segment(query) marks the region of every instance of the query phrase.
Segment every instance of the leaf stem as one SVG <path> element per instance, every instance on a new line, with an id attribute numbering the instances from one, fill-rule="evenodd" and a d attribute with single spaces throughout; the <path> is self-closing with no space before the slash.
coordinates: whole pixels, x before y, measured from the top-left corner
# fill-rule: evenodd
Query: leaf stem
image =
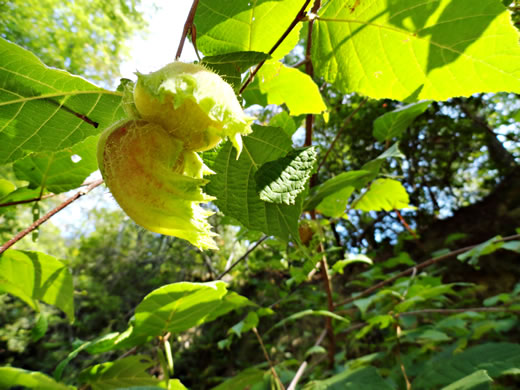
<path id="1" fill-rule="evenodd" d="M 100 179 L 93 182 L 88 186 L 84 189 L 81 190 L 74 195 L 63 202 L 58 206 L 33 223 L 33 224 L 24 230 L 20 232 L 10 240 L 0 247 L 0 254 L 12 246 L 28 234 L 30 233 L 52 217 L 54 215 L 65 208 L 78 199 L 103 183 L 103 179 Z"/>
<path id="2" fill-rule="evenodd" d="M 300 10 L 294 19 L 286 30 L 274 45 L 271 49 L 268 54 L 272 55 L 274 52 L 287 37 L 296 25 L 302 20 L 306 17 L 306 11 L 305 11 L 311 0 L 305 0 L 305 2 Z M 254 77 L 267 60 L 264 59 L 256 66 L 242 86 L 239 91 L 239 94 L 242 94 L 245 89 L 252 81 Z M 316 3 L 320 3 L 317 0 Z"/>
<path id="3" fill-rule="evenodd" d="M 274 378 L 276 379 L 281 388 L 281 389 L 285 390 L 285 388 L 274 368 L 273 364 L 269 356 L 261 337 L 258 332 L 256 327 L 253 327 L 252 329 L 256 336 L 263 352 L 265 358 L 269 365 Z"/>
<path id="4" fill-rule="evenodd" d="M 237 265 L 242 261 L 246 259 L 252 251 L 256 249 L 260 244 L 268 238 L 268 236 L 264 236 L 261 238 L 254 244 L 238 259 L 232 264 L 215 279 L 219 280 L 228 273 Z"/>

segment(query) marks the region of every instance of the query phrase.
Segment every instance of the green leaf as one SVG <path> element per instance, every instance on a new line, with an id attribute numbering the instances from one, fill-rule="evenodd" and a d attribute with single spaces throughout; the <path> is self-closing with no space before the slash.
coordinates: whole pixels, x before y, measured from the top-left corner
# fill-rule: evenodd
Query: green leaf
<path id="1" fill-rule="evenodd" d="M 210 0 L 200 0 L 194 20 L 197 30 L 197 48 L 203 53 L 208 56 L 241 51 L 255 51 L 268 53 L 296 17 L 303 4 L 301 0 L 286 0 L 282 1 L 264 0 L 236 0 L 232 1 Z M 298 43 L 301 24 L 298 24 L 273 54 L 273 59 L 280 59 L 286 54 Z"/>
<path id="2" fill-rule="evenodd" d="M 111 92 L 98 87 L 79 77 L 71 75 L 67 72 L 47 67 L 33 54 L 18 46 L 0 38 L 0 56 L 2 63 L 0 70 L 0 145 L 0 163 L 12 162 L 32 152 L 54 152 L 70 147 L 90 136 L 98 134 L 106 127 L 123 117 L 120 92 Z"/>
<path id="3" fill-rule="evenodd" d="M 296 313 L 291 315 L 275 324 L 272 329 L 280 327 L 289 322 L 302 318 L 306 316 L 323 316 L 332 318 L 343 322 L 347 323 L 351 322 L 347 319 L 332 312 L 325 310 L 316 310 L 308 309 Z"/>
<path id="4" fill-rule="evenodd" d="M 35 372 L 13 367 L 0 367 L 0 389 L 10 389 L 19 386 L 30 389 L 47 390 L 71 390 L 72 388 L 56 381 L 41 372 Z"/>
<path id="5" fill-rule="evenodd" d="M 104 390 L 117 389 L 121 387 L 155 385 L 159 383 L 159 380 L 147 373 L 147 370 L 155 364 L 150 358 L 144 355 L 135 355 L 126 357 L 117 361 L 104 363 L 93 366 L 86 369 L 81 372 L 78 379 L 82 383 L 89 384 L 93 390 Z"/>
<path id="6" fill-rule="evenodd" d="M 509 371 L 520 367 L 520 345 L 511 343 L 490 343 L 478 345 L 458 354 L 445 353 L 441 352 L 438 358 L 435 357 L 425 364 L 424 368 L 418 375 L 412 385 L 414 389 L 430 389 L 448 385 L 478 370 L 486 370 L 492 378 L 498 377 L 502 375 L 507 375 Z"/>
<path id="7" fill-rule="evenodd" d="M 323 6 L 314 25 L 312 59 L 317 75 L 332 83 L 345 93 L 356 92 L 375 98 L 390 98 L 403 101 L 415 101 L 421 99 L 445 100 L 454 96 L 469 96 L 477 92 L 520 91 L 520 49 L 518 45 L 518 32 L 512 25 L 509 13 L 498 0 L 441 0 L 437 1 L 405 0 L 398 1 L 382 0 L 351 2 L 347 3 L 343 0 L 331 0 Z"/>
<path id="8" fill-rule="evenodd" d="M 28 303 L 33 309 L 38 310 L 38 300 L 55 306 L 62 310 L 68 317 L 70 321 L 74 321 L 73 294 L 73 288 L 72 277 L 67 267 L 60 261 L 48 255 L 38 252 L 7 250 L 0 257 L 0 289 L 6 292 L 16 296 Z"/>
<path id="9" fill-rule="evenodd" d="M 307 384 L 304 388 L 304 390 L 374 390 L 394 390 L 379 374 L 375 367 L 365 367 L 357 370 L 347 370 L 339 374 L 333 376 L 325 380 L 319 381 L 314 381 Z"/>
<path id="10" fill-rule="evenodd" d="M 135 319 L 133 323 L 135 335 L 157 336 L 169 332 L 176 334 L 187 330 L 193 327 L 213 320 L 219 316 L 244 305 L 248 302 L 245 298 L 238 300 L 234 299 L 224 300 L 227 293 L 226 283 L 219 281 L 204 283 L 193 283 L 185 282 L 175 283 L 163 286 L 148 294 L 136 308 L 135 313 Z"/>
<path id="11" fill-rule="evenodd" d="M 292 115 L 297 116 L 303 114 L 322 114 L 327 108 L 322 98 L 318 87 L 314 81 L 306 74 L 297 69 L 290 68 L 279 62 L 270 62 L 264 64 L 256 76 L 259 81 L 259 92 L 266 95 L 268 104 L 274 104 L 278 105 L 285 104 Z"/>
<path id="12" fill-rule="evenodd" d="M 14 184 L 9 181 L 4 179 L 0 179 L 0 199 L 1 199 L 10 193 L 14 191 L 15 191 L 16 187 Z"/>
<path id="13" fill-rule="evenodd" d="M 403 132 L 408 128 L 415 119 L 418 116 L 425 112 L 427 108 L 431 105 L 431 101 L 422 101 L 424 102 L 413 103 L 395 110 L 387 113 L 377 118 L 374 122 L 373 136 L 380 141 L 389 140 L 396 137 L 400 137 Z"/>
<path id="14" fill-rule="evenodd" d="M 485 370 L 479 370 L 443 388 L 442 390 L 487 390 L 491 389 L 491 383 L 494 381 L 489 376 Z"/>
<path id="15" fill-rule="evenodd" d="M 205 65 L 217 73 L 236 90 L 240 88 L 242 79 L 241 76 L 247 69 L 271 57 L 269 55 L 261 52 L 249 51 L 242 51 L 240 52 L 236 52 L 213 56 L 207 56 L 202 59 L 202 64 Z"/>
<path id="16" fill-rule="evenodd" d="M 379 211 L 383 210 L 387 211 L 391 211 L 395 209 L 412 208 L 409 204 L 409 198 L 407 192 L 400 182 L 392 179 L 378 179 L 373 182 L 367 192 L 364 193 L 354 207 L 356 209 L 364 211 Z"/>
<path id="17" fill-rule="evenodd" d="M 457 256 L 457 260 L 464 261 L 468 260 L 469 265 L 474 265 L 478 263 L 479 257 L 492 253 L 501 248 L 505 244 L 499 240 L 501 239 L 501 236 L 496 236 L 478 245 L 472 249 Z"/>
<path id="18" fill-rule="evenodd" d="M 327 197 L 335 194 L 348 187 L 361 188 L 367 184 L 372 176 L 372 172 L 367 170 L 355 170 L 357 171 L 344 172 L 328 180 L 324 183 L 316 187 L 315 192 L 306 203 L 304 207 L 305 210 L 312 210 L 323 200 Z"/>
<path id="19" fill-rule="evenodd" d="M 258 192 L 261 200 L 271 203 L 294 205 L 297 197 L 304 190 L 313 170 L 316 159 L 316 153 L 314 147 L 310 147 L 290 151 L 286 156 L 262 165 L 255 175 Z"/>
<path id="20" fill-rule="evenodd" d="M 38 318 L 35 325 L 34 326 L 31 330 L 31 339 L 34 343 L 35 342 L 39 340 L 44 336 L 47 331 L 48 327 L 48 323 L 47 316 L 43 313 L 39 312 Z"/>
<path id="21" fill-rule="evenodd" d="M 362 166 L 362 170 L 368 170 L 374 172 L 371 180 L 375 178 L 379 172 L 382 165 L 385 160 L 391 158 L 400 158 L 402 159 L 406 157 L 400 152 L 397 142 L 387 149 L 380 155 L 374 159 L 366 163 Z"/>
<path id="22" fill-rule="evenodd" d="M 212 390 L 243 390 L 250 387 L 258 382 L 262 382 L 264 377 L 265 371 L 254 368 L 248 368 L 235 376 L 225 381 L 216 387 L 212 388 Z"/>
<path id="23" fill-rule="evenodd" d="M 28 180 L 31 188 L 43 188 L 54 193 L 61 193 L 79 187 L 89 175 L 97 169 L 97 158 L 96 154 L 98 137 L 90 137 L 66 150 L 55 153 L 51 152 L 35 153 L 15 162 L 13 168 L 16 175 L 19 180 Z"/>
<path id="24" fill-rule="evenodd" d="M 297 126 L 294 120 L 286 111 L 282 111 L 271 118 L 269 122 L 269 127 L 278 127 L 284 130 L 287 135 L 291 137 L 295 132 L 297 130 Z"/>
<path id="25" fill-rule="evenodd" d="M 341 217 L 344 213 L 350 197 L 355 189 L 356 188 L 352 186 L 348 186 L 330 195 L 325 197 L 316 207 L 318 211 L 326 216 L 337 218 Z"/>
<path id="26" fill-rule="evenodd" d="M 235 218 L 251 230 L 261 231 L 268 235 L 273 235 L 288 241 L 290 235 L 298 238 L 298 221 L 301 211 L 301 197 L 297 198 L 294 205 L 288 205 L 269 203 L 262 201 L 257 192 L 255 177 L 256 172 L 264 164 L 284 156 L 291 150 L 292 142 L 288 136 L 277 128 L 257 126 L 253 125 L 253 133 L 243 139 L 243 149 L 237 162 L 236 153 L 230 143 L 226 143 L 220 150 L 211 168 L 215 171 L 216 175 L 209 177 L 210 182 L 205 188 L 206 192 L 218 199 L 214 202 L 224 214 Z"/>
<path id="27" fill-rule="evenodd" d="M 359 262 L 371 265 L 373 264 L 372 260 L 365 255 L 361 254 L 348 254 L 347 258 L 346 259 L 337 261 L 333 266 L 332 269 L 336 272 L 343 274 L 343 271 L 346 266 L 353 263 L 359 263 Z"/>

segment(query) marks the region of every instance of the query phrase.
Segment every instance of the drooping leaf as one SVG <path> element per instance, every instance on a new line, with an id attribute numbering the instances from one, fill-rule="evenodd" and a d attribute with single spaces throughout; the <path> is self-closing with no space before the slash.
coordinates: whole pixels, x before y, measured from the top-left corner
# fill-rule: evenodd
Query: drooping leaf
<path id="1" fill-rule="evenodd" d="M 338 315 L 332 312 L 325 310 L 316 310 L 308 309 L 296 313 L 291 315 L 275 324 L 273 327 L 273 329 L 284 325 L 285 324 L 307 316 L 320 316 L 329 317 L 338 320 L 342 322 L 349 323 L 350 321 L 346 318 Z"/>
<path id="2" fill-rule="evenodd" d="M 389 140 L 393 138 L 398 137 L 408 128 L 415 118 L 424 112 L 430 105 L 432 101 L 425 101 L 423 102 L 413 103 L 387 113 L 377 118 L 374 122 L 373 136 L 380 141 Z"/>
<path id="3" fill-rule="evenodd" d="M 121 93 L 108 91 L 98 87 L 81 78 L 63 71 L 46 67 L 36 56 L 16 45 L 0 38 L 0 56 L 2 63 L 0 70 L 0 145 L 0 163 L 12 162 L 32 152 L 54 152 L 70 147 L 90 136 L 100 133 L 103 129 L 123 116 L 121 105 Z"/>
<path id="4" fill-rule="evenodd" d="M 367 184 L 372 176 L 372 172 L 367 170 L 355 170 L 357 171 L 344 172 L 328 180 L 324 183 L 316 187 L 315 192 L 306 203 L 304 207 L 305 210 L 312 210 L 322 201 L 327 197 L 332 195 L 348 187 L 361 188 Z"/>
<path id="5" fill-rule="evenodd" d="M 478 370 L 486 370 L 490 377 L 495 378 L 502 375 L 506 375 L 510 372 L 518 372 L 518 367 L 520 367 L 520 344 L 504 343 L 488 343 L 475 346 L 457 354 L 447 354 L 442 352 L 440 358 L 434 358 L 425 365 L 412 384 L 414 389 L 430 389 L 448 385 Z"/>
<path id="6" fill-rule="evenodd" d="M 228 216 L 234 217 L 251 230 L 261 231 L 268 235 L 273 235 L 288 241 L 290 235 L 297 237 L 298 221 L 301 211 L 301 195 L 297 198 L 294 205 L 288 205 L 269 203 L 262 201 L 257 192 L 255 177 L 256 172 L 264 164 L 284 156 L 291 150 L 291 139 L 280 129 L 269 127 L 253 126 L 253 133 L 243 139 L 243 150 L 237 162 L 236 153 L 232 148 L 230 143 L 224 144 L 211 167 L 217 174 L 209 177 L 210 182 L 205 188 L 207 193 L 218 198 L 215 202 L 221 211 Z"/>
<path id="7" fill-rule="evenodd" d="M 256 77 L 259 79 L 259 89 L 260 93 L 265 94 L 267 103 L 280 105 L 285 103 L 292 116 L 297 116 L 303 114 L 322 114 L 327 108 L 322 98 L 318 87 L 314 81 L 306 74 L 297 69 L 290 68 L 280 62 L 268 62 L 261 68 Z"/>
<path id="8" fill-rule="evenodd" d="M 356 390 L 360 389 L 367 390 L 394 390 L 378 373 L 375 367 L 367 367 L 352 371 L 348 370 L 333 376 L 325 380 L 319 381 L 313 381 L 307 384 L 303 390 Z"/>
<path id="9" fill-rule="evenodd" d="M 35 153 L 17 161 L 13 165 L 14 171 L 18 179 L 29 181 L 31 188 L 42 188 L 54 193 L 61 193 L 79 187 L 89 175 L 98 168 L 96 154 L 98 137 L 91 137 L 67 149 L 57 152 L 51 152 Z"/>
<path id="10" fill-rule="evenodd" d="M 395 209 L 412 208 L 409 204 L 409 198 L 407 192 L 400 182 L 392 179 L 378 179 L 372 183 L 368 191 L 362 195 L 359 201 L 355 204 L 354 208 L 363 211 L 379 211 L 383 210 L 387 211 L 391 211 Z"/>
<path id="11" fill-rule="evenodd" d="M 304 190 L 313 170 L 316 159 L 316 153 L 313 147 L 296 150 L 291 150 L 286 156 L 270 162 L 264 163 L 256 173 L 255 177 L 260 199 L 266 202 L 273 203 L 290 205 L 295 203 L 297 196 Z"/>
<path id="12" fill-rule="evenodd" d="M 180 282 L 163 286 L 148 294 L 136 308 L 135 312 L 134 331 L 136 335 L 156 336 L 170 332 L 175 334 L 185 331 L 193 327 L 215 319 L 218 315 L 222 315 L 247 303 L 247 300 L 225 299 L 227 293 L 226 284 L 220 281 L 215 282 L 199 283 Z"/>
<path id="13" fill-rule="evenodd" d="M 38 316 L 38 318 L 34 326 L 31 330 L 31 338 L 33 342 L 35 342 L 39 340 L 44 336 L 47 331 L 48 327 L 48 322 L 47 317 L 44 313 L 40 312 Z"/>
<path id="14" fill-rule="evenodd" d="M 23 300 L 36 310 L 38 310 L 38 300 L 55 306 L 62 310 L 68 317 L 70 321 L 74 321 L 73 294 L 73 290 L 72 277 L 67 267 L 60 261 L 55 258 L 39 252 L 7 250 L 0 257 L 0 290 L 16 296 Z"/>
<path id="15" fill-rule="evenodd" d="M 238 90 L 241 85 L 241 75 L 249 68 L 261 62 L 270 58 L 270 56 L 265 53 L 252 51 L 242 51 L 240 52 L 236 52 L 213 56 L 207 56 L 203 58 L 202 63 L 217 73 L 236 90 Z"/>
<path id="16" fill-rule="evenodd" d="M 8 389 L 20 387 L 23 388 L 43 390 L 71 390 L 72 388 L 62 383 L 58 383 L 50 377 L 40 372 L 35 372 L 13 367 L 0 367 L 0 389 Z"/>
<path id="17" fill-rule="evenodd" d="M 103 363 L 93 366 L 86 369 L 81 372 L 78 379 L 82 383 L 89 384 L 92 390 L 106 390 L 117 389 L 122 387 L 155 385 L 159 383 L 158 379 L 152 376 L 146 371 L 155 364 L 150 358 L 144 355 L 129 356 L 112 362 Z"/>
<path id="18" fill-rule="evenodd" d="M 498 0 L 457 0 L 424 1 L 420 0 L 392 0 L 356 1 L 333 0 L 324 4 L 314 25 L 313 34 L 313 64 L 318 75 L 333 83 L 344 93 L 355 91 L 374 98 L 388 98 L 413 101 L 421 99 L 445 100 L 454 96 L 468 96 L 477 92 L 520 91 L 520 48 L 518 44 L 518 32 L 512 25 L 508 11 Z"/>
<path id="19" fill-rule="evenodd" d="M 491 389 L 491 383 L 494 381 L 489 376 L 485 370 L 479 370 L 443 388 L 442 390 L 487 390 Z"/>
<path id="20" fill-rule="evenodd" d="M 7 195 L 12 192 L 16 189 L 16 186 L 12 183 L 9 181 L 4 179 L 0 179 L 0 199 L 1 199 Z"/>
<path id="21" fill-rule="evenodd" d="M 203 53 L 209 56 L 241 51 L 255 51 L 268 53 L 296 17 L 303 4 L 300 0 L 286 0 L 282 1 L 270 0 L 236 0 L 232 1 L 210 0 L 200 0 L 195 17 L 195 24 L 197 28 L 197 47 Z M 273 54 L 273 59 L 280 59 L 292 49 L 298 42 L 301 25 L 299 23 Z"/>
<path id="22" fill-rule="evenodd" d="M 350 264 L 355 263 L 359 263 L 359 262 L 371 265 L 373 264 L 372 260 L 365 255 L 361 254 L 350 254 L 345 258 L 347 259 L 337 261 L 333 266 L 332 269 L 337 272 L 341 274 L 343 274 L 343 272 L 344 268 Z"/>
<path id="23" fill-rule="evenodd" d="M 501 236 L 496 236 L 478 245 L 474 248 L 457 256 L 457 259 L 461 261 L 468 261 L 468 263 L 472 265 L 477 265 L 479 257 L 492 253 L 501 248 L 505 244 L 500 241 Z"/>

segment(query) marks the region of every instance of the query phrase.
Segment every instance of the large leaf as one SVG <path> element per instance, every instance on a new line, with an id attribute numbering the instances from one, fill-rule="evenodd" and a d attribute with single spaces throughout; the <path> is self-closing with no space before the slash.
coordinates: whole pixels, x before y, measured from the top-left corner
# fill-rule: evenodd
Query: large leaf
<path id="1" fill-rule="evenodd" d="M 56 381 L 44 374 L 39 372 L 28 371 L 23 369 L 11 367 L 0 367 L 0 389 L 8 389 L 20 387 L 26 389 L 51 390 L 71 390 L 70 387 Z"/>
<path id="2" fill-rule="evenodd" d="M 487 374 L 486 370 L 479 370 L 443 388 L 442 390 L 487 390 L 491 389 L 491 383 L 494 381 Z"/>
<path id="3" fill-rule="evenodd" d="M 260 199 L 267 202 L 282 204 L 294 204 L 298 195 L 304 190 L 313 170 L 316 157 L 316 153 L 313 147 L 290 151 L 286 156 L 271 162 L 265 163 L 257 172 L 255 176 L 259 193 Z"/>
<path id="4" fill-rule="evenodd" d="M 399 137 L 410 125 L 416 117 L 423 113 L 430 105 L 432 101 L 425 101 L 423 102 L 413 103 L 385 114 L 377 118 L 374 122 L 373 136 L 380 141 L 390 140 L 395 137 Z"/>
<path id="5" fill-rule="evenodd" d="M 204 283 L 195 283 L 183 282 L 166 285 L 159 288 L 148 294 L 138 306 L 135 311 L 134 331 L 136 335 L 157 336 L 168 332 L 179 333 L 206 322 L 212 321 L 219 316 L 248 303 L 245 298 L 241 299 L 225 299 L 227 292 L 226 283 L 219 281 Z"/>
<path id="6" fill-rule="evenodd" d="M 303 390 L 361 390 L 393 390 L 393 388 L 382 378 L 374 367 L 367 367 L 352 371 L 348 371 L 348 370 L 322 381 L 314 381 L 305 386 Z"/>
<path id="7" fill-rule="evenodd" d="M 216 55 L 233 52 L 244 51 L 255 51 L 268 53 L 296 17 L 303 4 L 302 0 L 235 0 L 231 1 L 213 0 L 200 0 L 195 17 L 195 22 L 197 29 L 197 48 L 206 55 Z M 275 60 L 281 58 L 286 54 L 298 43 L 300 26 L 299 24 L 272 55 Z"/>
<path id="8" fill-rule="evenodd" d="M 14 171 L 18 179 L 29 181 L 31 188 L 43 188 L 51 192 L 56 193 L 64 192 L 79 187 L 90 174 L 98 168 L 96 154 L 98 137 L 91 137 L 67 149 L 59 152 L 45 152 L 32 154 L 20 160 L 16 161 L 13 165 Z"/>
<path id="9" fill-rule="evenodd" d="M 73 76 L 64 71 L 46 67 L 36 56 L 18 46 L 0 38 L 0 57 L 2 61 L 0 68 L 0 146 L 0 163 L 7 163 L 21 158 L 30 152 L 57 151 L 70 147 L 90 136 L 100 133 L 103 129 L 124 116 L 121 104 L 121 93 L 108 91 L 98 87 L 77 76 Z"/>
<path id="10" fill-rule="evenodd" d="M 36 310 L 38 310 L 38 300 L 55 306 L 62 310 L 69 318 L 72 322 L 74 319 L 73 296 L 73 290 L 72 277 L 67 267 L 60 261 L 48 255 L 38 252 L 7 250 L 0 257 L 0 290 L 16 296 L 23 300 Z"/>
<path id="11" fill-rule="evenodd" d="M 505 343 L 491 343 L 479 345 L 468 349 L 465 351 L 454 355 L 448 352 L 442 352 L 436 357 L 428 362 L 413 382 L 413 389 L 430 389 L 448 385 L 478 370 L 486 370 L 489 375 L 493 378 L 503 375 L 510 374 L 518 374 L 520 371 L 520 344 Z"/>
<path id="12" fill-rule="evenodd" d="M 360 197 L 354 208 L 363 211 L 379 211 L 383 210 L 387 211 L 391 211 L 395 209 L 412 208 L 409 204 L 409 197 L 406 190 L 400 182 L 392 179 L 377 179 L 371 184 L 369 189 Z"/>
<path id="13" fill-rule="evenodd" d="M 117 389 L 122 387 L 154 385 L 158 384 L 159 380 L 147 373 L 147 370 L 155 364 L 149 357 L 142 355 L 134 355 L 116 361 L 99 364 L 88 368 L 82 371 L 79 376 L 79 381 L 90 385 L 93 390 L 104 390 Z"/>
<path id="14" fill-rule="evenodd" d="M 290 68 L 279 62 L 270 62 L 263 65 L 257 75 L 259 92 L 266 95 L 267 104 L 274 104 L 278 105 L 285 104 L 293 116 L 297 116 L 303 114 L 320 114 L 326 110 L 326 106 L 323 100 L 318 87 L 314 81 L 306 74 L 297 69 Z"/>
<path id="15" fill-rule="evenodd" d="M 237 162 L 235 152 L 230 143 L 226 143 L 220 150 L 211 167 L 217 174 L 210 177 L 210 182 L 205 188 L 207 193 L 216 197 L 215 203 L 224 214 L 235 218 L 251 230 L 261 231 L 268 235 L 274 235 L 288 241 L 290 235 L 297 237 L 298 221 L 301 211 L 301 195 L 297 198 L 294 205 L 268 203 L 261 200 L 257 192 L 255 174 L 263 164 L 285 156 L 292 150 L 291 146 L 292 141 L 284 132 L 277 128 L 253 126 L 253 133 L 243 139 L 244 144 L 242 152 Z"/>
<path id="16" fill-rule="evenodd" d="M 518 32 L 513 26 L 508 12 L 499 0 L 429 0 L 375 0 L 369 1 L 347 0 L 331 0 L 323 6 L 314 25 L 312 55 L 316 73 L 335 85 L 345 93 L 355 91 L 374 98 L 390 98 L 398 100 L 412 100 L 426 99 L 443 100 L 455 96 L 468 96 L 477 92 L 520 91 L 520 52 Z"/>
<path id="17" fill-rule="evenodd" d="M 203 58 L 202 63 L 223 77 L 228 83 L 232 85 L 235 90 L 239 89 L 241 85 L 241 76 L 248 68 L 253 66 L 264 60 L 266 60 L 271 57 L 263 52 L 247 51 L 242 52 L 236 52 L 213 56 L 207 56 Z"/>

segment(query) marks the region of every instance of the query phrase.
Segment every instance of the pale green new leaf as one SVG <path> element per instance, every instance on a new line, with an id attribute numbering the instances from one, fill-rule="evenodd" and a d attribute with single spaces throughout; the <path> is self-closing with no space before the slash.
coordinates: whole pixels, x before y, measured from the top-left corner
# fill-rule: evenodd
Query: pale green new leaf
<path id="1" fill-rule="evenodd" d="M 405 189 L 401 183 L 392 179 L 377 179 L 371 184 L 369 189 L 361 197 L 356 203 L 354 207 L 356 209 L 364 211 L 379 211 L 383 210 L 387 211 L 391 211 L 395 209 L 412 208 L 409 204 L 409 197 Z"/>
<path id="2" fill-rule="evenodd" d="M 137 386 L 155 385 L 159 383 L 158 379 L 152 376 L 146 371 L 155 364 L 148 356 L 143 355 L 127 356 L 122 359 L 111 362 L 104 363 L 93 366 L 86 369 L 81 372 L 78 379 L 82 383 L 89 384 L 92 390 L 106 390 L 117 389 L 122 387 Z"/>
<path id="3" fill-rule="evenodd" d="M 487 371 L 483 370 L 479 370 L 441 389 L 444 390 L 487 390 L 491 389 L 492 378 L 487 374 Z"/>
<path id="4" fill-rule="evenodd" d="M 243 306 L 248 303 L 247 299 L 238 299 L 234 298 L 230 300 L 225 299 L 227 293 L 226 284 L 220 281 L 200 283 L 181 282 L 163 286 L 148 294 L 135 309 L 134 335 L 156 336 L 170 332 L 176 334 L 187 330 L 193 327 L 213 320 L 229 311 Z"/>
<path id="5" fill-rule="evenodd" d="M 90 137 L 85 140 L 67 149 L 57 152 L 45 152 L 32 154 L 15 162 L 13 166 L 14 171 L 18 179 L 29 181 L 31 188 L 43 188 L 50 192 L 57 193 L 64 192 L 79 187 L 89 175 L 98 168 L 96 154 L 98 137 Z"/>
<path id="6" fill-rule="evenodd" d="M 235 0 L 231 1 L 213 0 L 200 0 L 195 17 L 195 24 L 197 28 L 197 48 L 206 55 L 216 55 L 241 51 L 255 51 L 268 53 L 296 17 L 303 4 L 302 0 Z M 275 59 L 280 59 L 286 54 L 298 43 L 301 24 L 298 24 L 271 57 Z"/>
<path id="7" fill-rule="evenodd" d="M 251 230 L 261 231 L 268 235 L 273 235 L 288 241 L 290 235 L 298 238 L 298 221 L 301 211 L 301 195 L 297 198 L 294 205 L 268 203 L 261 200 L 257 191 L 255 175 L 262 165 L 266 163 L 287 155 L 292 149 L 292 141 L 284 132 L 277 128 L 253 126 L 253 133 L 243 139 L 243 149 L 237 162 L 236 153 L 230 143 L 226 143 L 220 150 L 211 167 L 217 174 L 209 177 L 210 182 L 205 188 L 205 192 L 216 197 L 215 203 L 224 214 L 235 218 Z"/>
<path id="8" fill-rule="evenodd" d="M 337 261 L 333 266 L 332 269 L 337 272 L 341 274 L 343 274 L 344 268 L 350 264 L 355 263 L 363 263 L 371 265 L 373 264 L 372 260 L 365 255 L 361 254 L 350 254 L 345 258 L 347 259 Z"/>
<path id="9" fill-rule="evenodd" d="M 356 92 L 375 98 L 388 98 L 413 101 L 423 99 L 445 100 L 454 96 L 467 96 L 479 92 L 496 92 L 501 91 L 520 92 L 520 52 L 518 31 L 512 25 L 509 13 L 499 0 L 361 0 L 331 0 L 324 4 L 314 25 L 312 58 L 316 73 L 345 93 Z"/>
<path id="10" fill-rule="evenodd" d="M 373 133 L 374 137 L 380 141 L 390 140 L 395 137 L 400 137 L 403 132 L 409 127 L 416 117 L 423 113 L 430 105 L 432 101 L 425 101 L 423 102 L 413 103 L 395 110 L 387 113 L 377 118 L 374 122 L 374 126 Z"/>
<path id="11" fill-rule="evenodd" d="M 107 91 L 92 84 L 81 78 L 60 70 L 48 68 L 33 54 L 18 46 L 0 38 L 0 106 L 0 163 L 12 162 L 32 152 L 54 152 L 70 147 L 90 136 L 98 134 L 106 127 L 124 116 L 121 106 L 121 93 Z"/>
<path id="12" fill-rule="evenodd" d="M 274 104 L 278 105 L 285 104 L 293 116 L 297 116 L 303 114 L 320 114 L 326 110 L 326 106 L 322 98 L 317 85 L 308 75 L 295 68 L 290 68 L 279 62 L 270 62 L 263 65 L 257 75 L 259 82 L 259 88 L 260 92 L 266 95 L 268 104 Z"/>
<path id="13" fill-rule="evenodd" d="M 0 290 L 16 296 L 23 300 L 36 310 L 38 310 L 38 300 L 55 306 L 62 310 L 68 317 L 70 321 L 74 321 L 73 294 L 73 288 L 72 277 L 67 267 L 60 261 L 55 258 L 39 252 L 7 250 L 0 257 Z"/>
<path id="14" fill-rule="evenodd" d="M 316 159 L 316 153 L 313 147 L 296 150 L 291 150 L 285 157 L 263 164 L 261 168 L 256 173 L 255 177 L 259 194 L 261 200 L 271 203 L 284 204 L 290 205 L 295 203 L 297 196 L 304 190 L 313 170 Z"/>
<path id="15" fill-rule="evenodd" d="M 342 322 L 349 323 L 350 321 L 346 318 L 338 315 L 332 312 L 325 310 L 316 310 L 308 309 L 296 313 L 291 315 L 275 324 L 272 329 L 277 328 L 285 324 L 307 316 L 320 316 L 329 317 L 338 320 Z"/>
<path id="16" fill-rule="evenodd" d="M 71 390 L 72 388 L 62 383 L 58 383 L 50 377 L 40 372 L 35 372 L 13 367 L 0 367 L 0 389 L 8 389 L 21 387 L 25 389 L 52 390 Z"/>

